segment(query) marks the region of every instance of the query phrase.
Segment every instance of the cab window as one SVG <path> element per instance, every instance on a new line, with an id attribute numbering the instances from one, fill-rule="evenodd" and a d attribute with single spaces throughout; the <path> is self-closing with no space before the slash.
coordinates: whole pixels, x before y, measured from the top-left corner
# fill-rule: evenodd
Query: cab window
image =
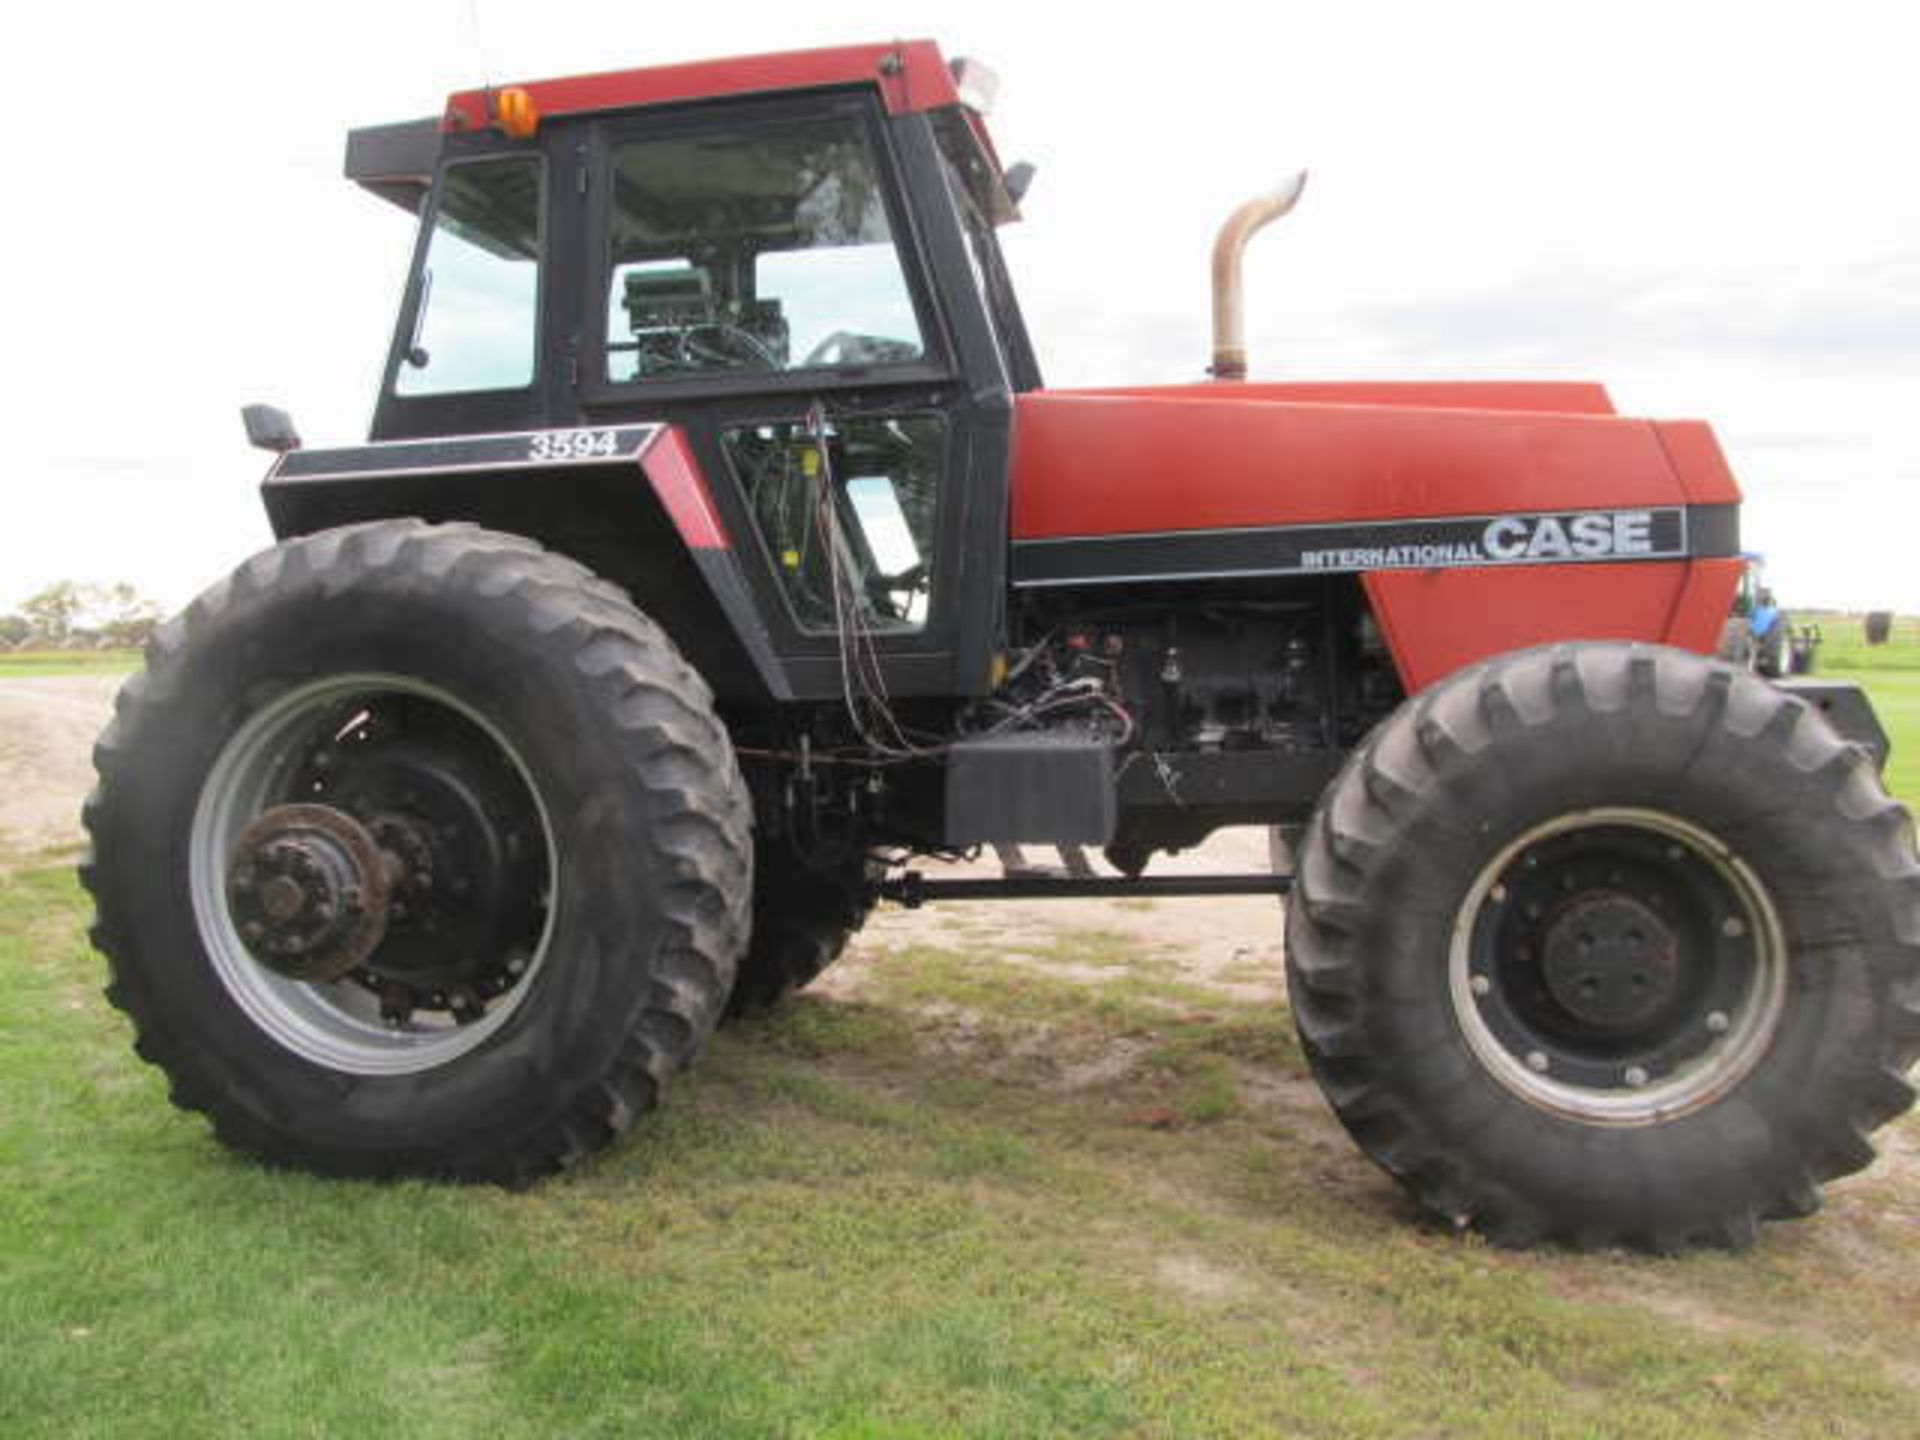
<path id="1" fill-rule="evenodd" d="M 444 173 L 436 198 L 411 331 L 395 377 L 394 391 L 401 396 L 521 389 L 531 385 L 535 372 L 541 232 L 541 165 L 537 157 L 517 156 L 453 164 Z"/>
<path id="2" fill-rule="evenodd" d="M 926 625 L 934 581 L 935 543 L 946 434 L 944 421 L 935 415 L 825 419 L 818 427 L 796 422 L 733 427 L 723 432 L 723 447 L 748 501 L 757 528 L 799 628 L 810 631 L 916 632 Z"/>
<path id="3" fill-rule="evenodd" d="M 887 215 L 878 165 L 865 125 L 855 116 L 831 116 L 769 124 L 740 124 L 698 133 L 629 141 L 613 146 L 604 375 L 616 383 L 907 364 L 924 358 L 925 344 Z"/>

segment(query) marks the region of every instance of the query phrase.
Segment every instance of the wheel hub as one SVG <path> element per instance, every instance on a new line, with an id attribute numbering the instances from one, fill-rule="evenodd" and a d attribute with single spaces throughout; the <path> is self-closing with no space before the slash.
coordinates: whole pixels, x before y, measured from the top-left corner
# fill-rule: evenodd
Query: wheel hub
<path id="1" fill-rule="evenodd" d="M 528 814 L 514 800 L 512 778 L 467 738 L 442 732 L 378 736 L 368 743 L 338 745 L 303 777 L 319 785 L 333 805 L 357 818 L 384 856 L 390 879 L 387 931 L 377 951 L 348 977 L 380 996 L 382 1014 L 389 1022 L 403 1021 L 417 1008 L 448 1012 L 463 1023 L 517 982 L 529 949 L 503 937 L 524 936 L 538 928 L 531 898 L 539 891 L 539 862 Z"/>
<path id="2" fill-rule="evenodd" d="M 194 910 L 211 963 L 230 996 L 274 1042 L 316 1064 L 352 1075 L 402 1075 L 433 1070 L 485 1042 L 516 1013 L 546 957 L 558 863 L 553 829 L 525 765 L 506 738 L 460 699 L 411 677 L 356 671 L 327 677 L 287 690 L 262 706 L 227 741 L 202 784 L 189 847 Z"/>
<path id="3" fill-rule="evenodd" d="M 350 815 L 326 805 L 291 804 L 272 807 L 247 826 L 233 846 L 227 877 L 227 897 L 234 924 L 250 955 L 277 974 L 308 982 L 338 979 L 362 963 L 379 944 L 386 930 L 389 888 L 388 865 L 372 835 Z"/>
<path id="4" fill-rule="evenodd" d="M 1515 839 L 1486 863 L 1462 907 L 1450 953 L 1450 993 L 1467 1042 L 1495 1079 L 1532 1104 L 1594 1125 L 1651 1124 L 1703 1105 L 1738 1081 L 1765 1050 L 1785 995 L 1784 948 L 1777 919 L 1759 879 L 1717 839 L 1688 820 L 1657 811 L 1624 807 L 1573 812 L 1545 822 Z"/>
<path id="5" fill-rule="evenodd" d="M 1631 1030 L 1646 1025 L 1670 1005 L 1681 985 L 1680 941 L 1662 917 L 1646 905 L 1626 895 L 1601 893 L 1575 900 L 1561 908 L 1545 929 L 1541 972 L 1549 992 L 1578 1022 L 1604 1030 Z"/>

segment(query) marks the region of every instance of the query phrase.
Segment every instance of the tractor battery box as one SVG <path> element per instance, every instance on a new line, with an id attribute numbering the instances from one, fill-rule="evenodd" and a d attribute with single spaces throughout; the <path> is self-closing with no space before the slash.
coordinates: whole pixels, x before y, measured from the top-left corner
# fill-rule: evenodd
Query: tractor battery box
<path id="1" fill-rule="evenodd" d="M 954 742 L 947 753 L 945 840 L 954 846 L 999 842 L 1103 845 L 1112 838 L 1116 822 L 1116 792 L 1112 746 L 1100 737 L 1052 732 L 983 736 Z"/>

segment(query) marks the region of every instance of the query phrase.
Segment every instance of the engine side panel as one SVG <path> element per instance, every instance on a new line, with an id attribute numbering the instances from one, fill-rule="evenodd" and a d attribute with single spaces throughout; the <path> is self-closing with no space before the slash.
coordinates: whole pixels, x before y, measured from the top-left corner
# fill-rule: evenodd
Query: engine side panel
<path id="1" fill-rule="evenodd" d="M 1461 667 L 1499 653 L 1564 639 L 1654 640 L 1711 653 L 1731 601 L 1741 562 L 1734 560 L 1609 565 L 1554 565 L 1508 570 L 1375 571 L 1363 577 L 1366 591 L 1409 692 L 1417 691 Z M 1711 624 L 1710 634 L 1699 625 L 1703 613 Z M 1712 584 L 1724 572 L 1724 586 Z"/>
<path id="2" fill-rule="evenodd" d="M 1598 387 L 1564 387 L 1587 413 L 1395 405 L 1275 399 L 1279 386 L 1218 386 L 1198 398 L 1175 391 L 1029 394 L 1018 399 L 1012 488 L 1015 585 L 1127 585 L 1159 579 L 1345 572 L 1360 574 L 1408 692 L 1492 653 L 1560 639 L 1638 639 L 1711 651 L 1738 580 L 1737 488 L 1708 427 L 1694 422 L 1652 422 L 1601 414 Z M 1452 398 L 1518 399 L 1527 387 L 1464 387 Z"/>

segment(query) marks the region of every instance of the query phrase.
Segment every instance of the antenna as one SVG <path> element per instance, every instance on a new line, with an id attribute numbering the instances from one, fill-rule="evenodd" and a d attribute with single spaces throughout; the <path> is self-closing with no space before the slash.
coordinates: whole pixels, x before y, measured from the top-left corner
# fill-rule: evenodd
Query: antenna
<path id="1" fill-rule="evenodd" d="M 468 12 L 475 55 L 482 82 L 482 89 L 490 95 L 492 90 L 490 69 L 487 59 L 483 38 L 480 8 L 480 0 L 468 0 Z"/>

